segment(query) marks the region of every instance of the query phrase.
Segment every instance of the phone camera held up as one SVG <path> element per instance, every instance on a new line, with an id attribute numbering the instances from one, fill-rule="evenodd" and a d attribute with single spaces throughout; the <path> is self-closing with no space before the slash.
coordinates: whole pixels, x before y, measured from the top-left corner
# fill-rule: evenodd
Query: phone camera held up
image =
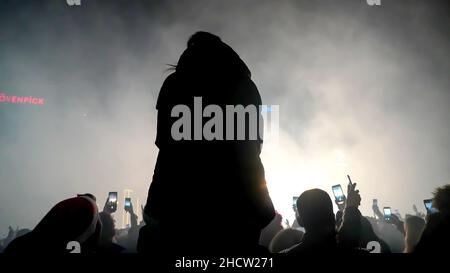
<path id="1" fill-rule="evenodd" d="M 336 201 L 339 204 L 343 204 L 345 202 L 346 198 L 341 186 L 342 185 L 338 185 L 340 184 L 332 186 L 332 191 Z"/>
<path id="2" fill-rule="evenodd" d="M 117 192 L 110 192 L 108 196 L 108 205 L 111 212 L 113 212 L 117 211 Z"/>
<path id="3" fill-rule="evenodd" d="M 436 212 L 438 211 L 434 206 L 433 208 L 432 199 L 426 199 L 422 202 L 424 202 L 424 205 L 426 209 L 427 214 L 431 214 Z"/>
<path id="4" fill-rule="evenodd" d="M 124 207 L 126 211 L 130 209 L 131 207 L 131 198 L 127 197 L 126 199 L 125 197 Z"/>
<path id="5" fill-rule="evenodd" d="M 392 216 L 392 212 L 390 207 L 385 207 L 383 208 L 384 216 L 385 221 L 390 221 Z"/>

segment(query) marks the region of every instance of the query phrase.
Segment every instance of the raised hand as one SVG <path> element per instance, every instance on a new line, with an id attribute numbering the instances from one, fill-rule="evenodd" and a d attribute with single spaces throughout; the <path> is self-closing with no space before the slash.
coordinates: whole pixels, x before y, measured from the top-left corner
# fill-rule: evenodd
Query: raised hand
<path id="1" fill-rule="evenodd" d="M 387 222 L 392 224 L 396 226 L 398 230 L 404 234 L 405 234 L 404 225 L 404 224 L 399 218 L 396 214 L 392 214 L 390 218 Z"/>
<path id="2" fill-rule="evenodd" d="M 130 202 L 130 206 L 126 206 L 125 209 L 125 211 L 131 214 L 134 214 L 133 206 L 131 200 Z"/>
<path id="3" fill-rule="evenodd" d="M 103 208 L 103 212 L 108 214 L 112 214 L 114 211 L 112 210 L 110 205 L 109 204 L 110 200 L 109 199 L 109 195 L 108 197 Z"/>
<path id="4" fill-rule="evenodd" d="M 285 219 L 285 225 L 288 227 L 286 228 L 291 228 L 290 223 L 288 219 Z"/>
<path id="5" fill-rule="evenodd" d="M 380 220 L 384 220 L 384 216 L 382 212 L 380 210 L 378 206 L 379 205 L 375 205 L 375 203 L 372 207 L 374 213 Z"/>
<path id="6" fill-rule="evenodd" d="M 343 211 L 345 208 L 345 201 L 343 202 L 339 202 L 336 200 L 335 199 L 335 203 L 337 206 L 339 211 Z"/>
<path id="7" fill-rule="evenodd" d="M 353 206 L 357 208 L 358 208 L 361 202 L 361 197 L 359 193 L 359 190 L 356 190 L 356 183 L 351 184 L 349 183 L 347 187 L 347 198 L 345 202 L 345 206 L 348 207 Z"/>

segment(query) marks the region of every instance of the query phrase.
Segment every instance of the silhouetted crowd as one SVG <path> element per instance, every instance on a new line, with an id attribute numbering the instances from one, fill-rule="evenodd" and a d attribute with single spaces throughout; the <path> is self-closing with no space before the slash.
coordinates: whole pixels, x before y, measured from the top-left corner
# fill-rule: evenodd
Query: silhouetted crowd
<path id="1" fill-rule="evenodd" d="M 250 254 L 287 253 L 291 254 L 310 253 L 432 253 L 440 254 L 449 252 L 447 245 L 450 241 L 450 184 L 437 189 L 434 193 L 433 204 L 435 211 L 424 214 L 415 209 L 415 215 L 406 215 L 392 214 L 387 220 L 376 204 L 372 207 L 375 217 L 363 216 L 359 210 L 361 199 L 359 191 L 355 189 L 356 184 L 348 185 L 347 198 L 343 204 L 338 205 L 339 210 L 334 214 L 332 200 L 326 192 L 320 189 L 307 190 L 300 195 L 295 206 L 296 220 L 291 226 L 287 221 L 283 227 L 283 217 L 277 213 L 271 222 L 261 230 L 259 243 Z M 84 194 L 58 202 L 33 229 L 14 229 L 10 226 L 8 236 L 0 240 L 0 249 L 6 253 L 20 254 L 40 252 L 59 253 L 70 253 L 73 249 L 68 247 L 68 242 L 75 241 L 80 243 L 80 253 L 96 253 L 105 254 L 138 252 L 137 245 L 140 230 L 146 223 L 142 221 L 138 224 L 136 215 L 132 207 L 126 211 L 130 214 L 131 226 L 121 230 L 115 229 L 114 213 L 110 211 L 107 200 L 102 212 L 98 211 L 95 197 L 91 194 Z M 184 223 L 184 225 L 195 225 L 195 223 Z M 181 222 L 178 228 L 183 229 Z M 186 248 L 188 254 L 190 248 Z"/>
<path id="2" fill-rule="evenodd" d="M 290 256 L 305 253 L 448 253 L 450 242 L 450 184 L 436 189 L 432 202 L 434 209 L 425 216 L 416 211 L 416 215 L 383 214 L 374 202 L 373 209 L 375 217 L 364 217 L 360 211 L 361 196 L 355 185 L 350 181 L 345 199 L 338 203 L 338 212 L 334 214 L 332 198 L 322 189 L 310 189 L 300 194 L 294 206 L 296 221 L 285 229 L 282 225 L 282 216 L 276 213 L 266 185 L 264 168 L 260 158 L 263 140 L 261 136 L 250 138 L 252 128 L 258 130 L 263 126 L 260 112 L 252 120 L 250 115 L 227 117 L 226 123 L 233 121 L 234 126 L 222 126 L 223 131 L 218 132 L 217 124 L 224 124 L 220 110 L 239 105 L 243 109 L 252 106 L 257 109 L 262 103 L 259 92 L 251 78 L 250 70 L 235 51 L 218 37 L 207 32 L 197 32 L 188 40 L 186 49 L 172 68 L 174 72 L 166 78 L 159 93 L 156 108 L 158 112 L 156 144 L 159 150 L 152 180 L 143 212 L 143 221 L 139 224 L 131 204 L 127 208 L 131 221 L 131 226 L 124 230 L 116 230 L 112 211 L 107 202 L 100 213 L 93 194 L 84 194 L 64 200 L 55 205 L 32 230 L 10 228 L 8 236 L 2 240 L 1 247 L 5 253 L 113 253 L 134 252 L 154 254 L 256 254 L 285 253 Z M 207 106 L 201 115 L 215 118 L 208 121 L 184 114 L 197 107 L 195 103 L 198 97 Z M 201 138 L 201 133 L 209 130 L 215 137 L 208 140 Z M 183 139 L 174 138 L 174 124 L 180 125 L 175 133 Z M 238 123 L 244 121 L 244 132 Z"/>

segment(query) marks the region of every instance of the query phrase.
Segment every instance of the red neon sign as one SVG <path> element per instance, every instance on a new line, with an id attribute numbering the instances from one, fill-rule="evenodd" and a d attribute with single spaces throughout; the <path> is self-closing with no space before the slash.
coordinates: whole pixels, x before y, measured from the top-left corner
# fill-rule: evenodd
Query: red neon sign
<path id="1" fill-rule="evenodd" d="M 45 102 L 44 98 L 40 98 L 29 96 L 9 96 L 3 93 L 0 93 L 0 103 L 20 104 L 28 104 L 39 105 L 43 105 Z"/>

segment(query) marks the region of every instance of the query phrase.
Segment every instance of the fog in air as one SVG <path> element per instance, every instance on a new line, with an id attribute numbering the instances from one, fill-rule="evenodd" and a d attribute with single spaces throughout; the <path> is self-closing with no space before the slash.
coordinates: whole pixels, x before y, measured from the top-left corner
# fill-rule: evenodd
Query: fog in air
<path id="1" fill-rule="evenodd" d="M 263 146 L 262 158 L 271 197 L 277 210 L 293 222 L 292 197 L 309 188 L 323 188 L 332 196 L 331 186 L 340 183 L 345 189 L 347 173 L 357 183 L 363 198 L 361 209 L 364 215 L 371 215 L 372 198 L 378 198 L 380 206 L 389 206 L 403 213 L 412 212 L 413 203 L 424 212 L 422 200 L 430 197 L 434 188 L 450 182 L 450 51 L 449 2 L 427 5 L 428 1 L 382 1 L 381 7 L 370 7 L 363 1 L 200 1 L 82 1 L 81 7 L 70 7 L 63 1 L 0 1 L 0 92 L 12 96 L 33 96 L 45 99 L 45 105 L 0 104 L 0 235 L 7 234 L 8 225 L 32 228 L 57 201 L 80 193 L 91 192 L 97 196 L 97 202 L 102 208 L 109 191 L 118 191 L 120 199 L 124 189 L 131 189 L 133 201 L 145 202 L 158 150 L 154 144 L 156 133 L 156 99 L 163 81 L 170 73 L 168 64 L 176 64 L 189 36 L 200 30 L 214 33 L 236 50 L 249 67 L 265 104 L 280 105 L 279 142 Z"/>

